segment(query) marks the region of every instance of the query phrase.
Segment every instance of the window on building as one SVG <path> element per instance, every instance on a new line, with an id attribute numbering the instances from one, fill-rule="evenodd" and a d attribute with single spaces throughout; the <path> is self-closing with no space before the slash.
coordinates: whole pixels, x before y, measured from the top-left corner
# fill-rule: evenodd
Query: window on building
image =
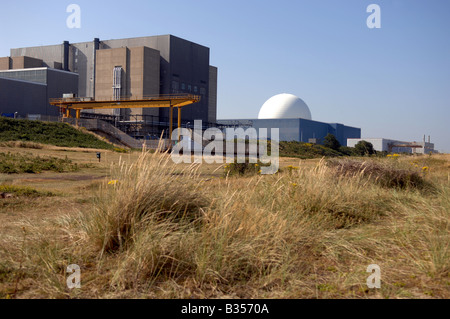
<path id="1" fill-rule="evenodd" d="M 192 86 L 190 85 L 189 84 L 187 89 L 189 93 L 190 92 L 192 91 Z"/>
<path id="2" fill-rule="evenodd" d="M 196 86 L 194 86 L 194 93 L 197 93 L 198 91 L 198 87 Z"/>
<path id="3" fill-rule="evenodd" d="M 181 90 L 184 90 L 182 91 L 186 90 L 186 85 L 187 84 L 183 83 L 181 85 Z"/>

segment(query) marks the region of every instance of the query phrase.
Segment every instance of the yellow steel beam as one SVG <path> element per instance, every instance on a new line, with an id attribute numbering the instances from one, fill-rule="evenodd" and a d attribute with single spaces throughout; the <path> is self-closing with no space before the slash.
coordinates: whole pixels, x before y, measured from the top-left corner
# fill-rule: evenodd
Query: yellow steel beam
<path id="1" fill-rule="evenodd" d="M 129 108 L 148 108 L 155 107 L 153 108 L 168 107 L 183 107 L 200 101 L 200 97 L 193 95 L 176 95 L 174 96 L 166 96 L 152 97 L 130 100 L 132 99 L 124 98 L 116 101 L 106 100 L 94 100 L 86 101 L 81 98 L 59 99 L 51 99 L 49 104 L 72 109 L 106 109 Z"/>
<path id="2" fill-rule="evenodd" d="M 170 101 L 165 102 L 106 102 L 86 103 L 82 103 L 72 104 L 71 109 L 108 109 L 129 108 L 148 108 L 152 107 L 156 108 L 165 107 L 170 107 L 171 104 Z"/>

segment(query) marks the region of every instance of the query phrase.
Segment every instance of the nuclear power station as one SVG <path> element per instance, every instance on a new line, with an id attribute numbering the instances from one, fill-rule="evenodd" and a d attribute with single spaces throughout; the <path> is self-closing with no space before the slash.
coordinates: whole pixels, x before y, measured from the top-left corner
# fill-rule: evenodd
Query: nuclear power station
<path id="1" fill-rule="evenodd" d="M 75 97 L 97 100 L 112 100 L 121 98 L 138 99 L 147 96 L 157 96 L 179 94 L 191 94 L 201 97 L 195 107 L 183 108 L 183 124 L 201 119 L 206 125 L 214 125 L 216 121 L 217 107 L 217 68 L 210 65 L 210 48 L 170 35 L 155 36 L 103 41 L 96 39 L 92 42 L 70 43 L 66 41 L 61 44 L 47 46 L 11 49 L 11 57 L 0 58 L 0 111 L 4 114 L 15 114 L 20 117 L 45 118 L 49 116 L 60 116 L 59 109 L 49 104 L 50 99 L 63 97 L 63 94 L 70 93 Z M 119 125 L 125 131 L 136 138 L 144 138 L 150 134 L 158 135 L 159 131 L 168 127 L 170 110 L 165 108 L 142 108 L 134 109 L 124 108 L 120 109 L 83 111 L 82 116 L 86 118 L 96 118 Z M 178 121 L 178 113 L 175 112 L 173 120 Z"/>
<path id="2" fill-rule="evenodd" d="M 266 101 L 255 118 L 241 119 L 217 120 L 218 68 L 210 65 L 210 48 L 172 35 L 108 40 L 101 40 L 97 38 L 90 42 L 72 43 L 67 41 L 54 45 L 11 49 L 9 57 L 0 58 L 0 115 L 9 117 L 48 120 L 69 120 L 74 117 L 85 127 L 111 135 L 119 142 L 131 147 L 142 146 L 142 140 L 158 140 L 163 132 L 166 139 L 171 137 L 172 127 L 192 128 L 195 121 L 202 120 L 204 130 L 212 126 L 223 130 L 233 127 L 267 129 L 278 128 L 280 141 L 295 141 L 321 144 L 327 134 L 333 134 L 343 146 L 353 146 L 361 140 L 361 129 L 338 123 L 327 123 L 313 120 L 310 108 L 302 99 L 291 94 L 278 94 Z M 432 142 L 412 143 L 383 139 L 370 140 L 378 150 L 426 153 L 434 151 Z"/>

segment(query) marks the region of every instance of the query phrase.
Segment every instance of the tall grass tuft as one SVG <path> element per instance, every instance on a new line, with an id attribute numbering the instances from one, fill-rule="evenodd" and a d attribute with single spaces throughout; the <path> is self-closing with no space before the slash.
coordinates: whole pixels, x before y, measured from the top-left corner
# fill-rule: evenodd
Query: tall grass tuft
<path id="1" fill-rule="evenodd" d="M 140 232 L 145 232 L 153 225 L 173 225 L 194 221 L 201 215 L 201 209 L 207 206 L 209 202 L 200 189 L 203 186 L 193 165 L 179 172 L 172 164 L 169 156 L 158 156 L 158 154 L 149 154 L 145 150 L 135 163 L 129 164 L 121 161 L 113 170 L 111 181 L 103 185 L 96 203 L 93 213 L 87 216 L 84 225 L 87 232 L 91 239 L 101 247 L 102 251 L 114 251 L 126 249 L 140 240 Z"/>
<path id="2" fill-rule="evenodd" d="M 167 154 L 144 152 L 136 162 L 121 162 L 112 168 L 112 177 L 102 185 L 93 207 L 75 216 L 68 216 L 55 226 L 66 241 L 53 240 L 52 233 L 37 226 L 31 234 L 42 233 L 42 239 L 31 237 L 29 241 L 38 246 L 34 255 L 27 255 L 26 269 L 35 264 L 34 257 L 38 255 L 47 266 L 45 273 L 49 280 L 58 279 L 63 285 L 64 261 L 79 263 L 86 279 L 81 293 L 94 292 L 103 297 L 113 296 L 171 298 L 212 298 L 223 297 L 246 298 L 342 298 L 403 297 L 435 295 L 448 297 L 449 253 L 448 245 L 450 193 L 447 181 L 435 185 L 437 191 L 429 195 L 420 190 L 420 184 L 398 182 L 403 177 L 402 166 L 393 163 L 363 162 L 326 164 L 323 159 L 315 166 L 300 165 L 273 175 L 246 175 L 235 178 L 201 178 L 195 166 L 176 167 Z M 375 263 L 382 268 L 382 289 L 371 291 L 366 286 L 367 266 Z M 45 286 L 48 291 L 65 292 L 53 281 Z M 428 183 L 429 174 L 420 177 Z"/>
<path id="3" fill-rule="evenodd" d="M 371 160 L 362 161 L 360 160 L 346 159 L 344 160 L 329 160 L 327 164 L 335 170 L 336 174 L 350 177 L 354 177 L 359 175 L 384 187 L 393 188 L 399 188 L 403 189 L 407 188 L 426 189 L 431 189 L 432 185 L 426 181 L 417 170 L 410 168 L 399 167 L 396 163 L 382 162 Z"/>

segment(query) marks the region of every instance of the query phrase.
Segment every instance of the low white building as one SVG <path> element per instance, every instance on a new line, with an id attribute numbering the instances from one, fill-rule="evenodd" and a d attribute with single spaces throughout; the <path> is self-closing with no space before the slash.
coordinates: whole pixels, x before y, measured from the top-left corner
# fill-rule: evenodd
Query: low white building
<path id="1" fill-rule="evenodd" d="M 407 153 L 424 154 L 435 153 L 434 144 L 430 142 L 407 142 L 401 141 L 382 138 L 358 138 L 360 139 L 352 138 L 348 138 L 347 141 L 347 147 L 355 147 L 358 142 L 362 141 L 366 141 L 371 143 L 376 151 L 386 151 L 392 153 Z"/>

